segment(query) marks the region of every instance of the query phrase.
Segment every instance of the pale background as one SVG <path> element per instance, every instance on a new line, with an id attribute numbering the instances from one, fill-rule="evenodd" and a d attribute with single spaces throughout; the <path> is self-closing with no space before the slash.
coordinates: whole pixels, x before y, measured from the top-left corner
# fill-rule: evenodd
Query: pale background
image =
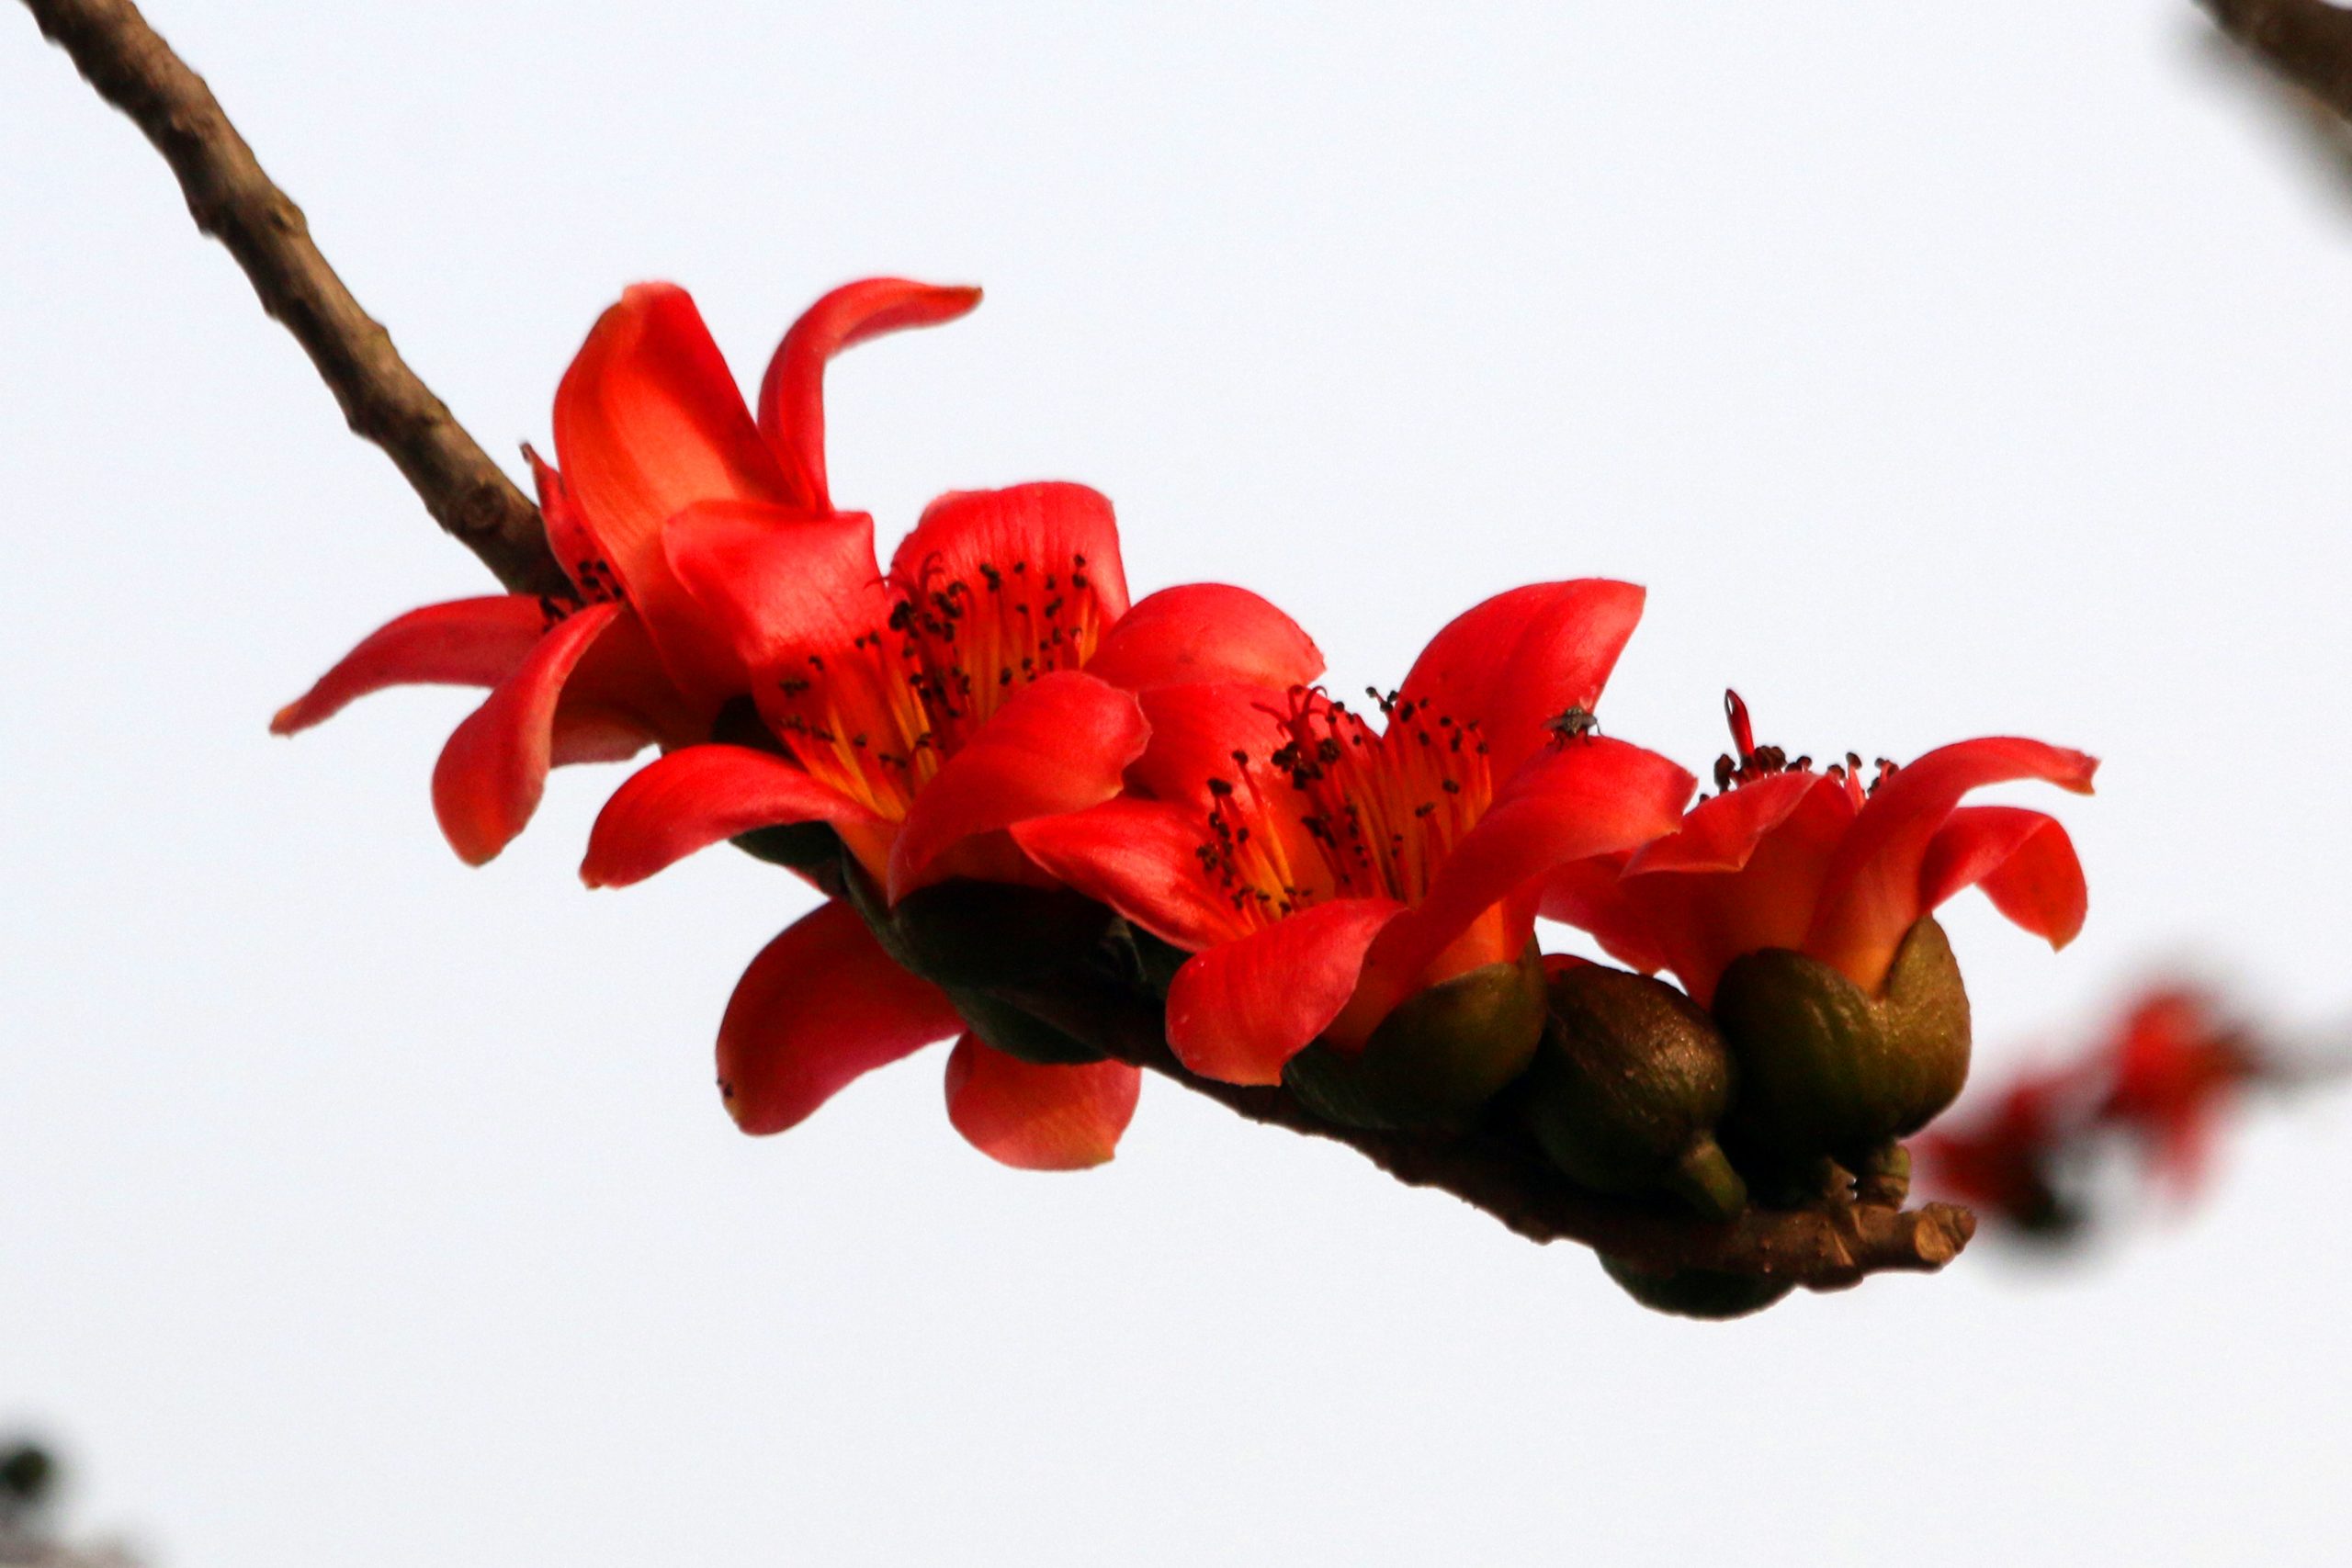
<path id="1" fill-rule="evenodd" d="M 709 1034 L 739 967 L 804 901 L 786 876 L 719 852 L 629 893 L 586 895 L 571 871 L 610 772 L 561 774 L 531 833 L 486 872 L 460 868 L 433 830 L 424 782 L 460 694 L 384 696 L 294 745 L 265 735 L 267 715 L 380 619 L 486 581 L 361 444 L 220 251 L 196 239 L 162 164 L 8 6 L 0 16 L 0 1416 L 58 1433 L 84 1472 L 79 1517 L 132 1531 L 170 1568 L 820 1563 L 2332 1562 L 2352 1521 L 2342 1102 L 2266 1116 L 2248 1131 L 2209 1206 L 2057 1274 L 1997 1255 L 1716 1328 L 1642 1314 L 1577 1249 L 1530 1247 L 1469 1211 L 1155 1086 L 1115 1167 L 1077 1179 L 999 1172 L 945 1126 L 934 1055 L 865 1082 L 786 1139 L 740 1138 L 711 1089 Z M 688 283 L 744 378 L 819 290 L 866 272 L 986 284 L 977 318 L 854 353 L 833 379 L 835 492 L 899 529 L 940 489 L 1069 476 L 1116 498 L 1137 584 L 1229 577 L 1293 607 L 1348 686 L 1394 680 L 1442 618 L 1514 581 L 1612 572 L 1654 589 L 1603 723 L 1703 768 L 1721 748 L 1716 693 L 1736 680 L 1772 740 L 1900 757 L 1971 733 L 2023 732 L 2103 754 L 2100 797 L 2064 804 L 2094 878 L 2090 931 L 2055 959 L 1970 898 L 1955 914 L 1990 1075 L 2090 1021 L 2153 963 L 2194 953 L 2295 1022 L 2349 1005 L 2352 209 L 2280 107 L 2222 64 L 2187 1 L 1600 5 L 155 4 L 153 18 L 209 78 L 363 299 L 486 444 L 545 438 L 554 381 L 595 311 L 634 277 Z"/>

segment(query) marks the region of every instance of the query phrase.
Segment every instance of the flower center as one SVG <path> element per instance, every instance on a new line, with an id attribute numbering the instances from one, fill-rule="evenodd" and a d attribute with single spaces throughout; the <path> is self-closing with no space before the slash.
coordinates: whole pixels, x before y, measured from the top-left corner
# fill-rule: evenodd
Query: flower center
<path id="1" fill-rule="evenodd" d="M 1815 760 L 1808 754 L 1791 759 L 1782 748 L 1756 744 L 1748 709 L 1735 689 L 1724 691 L 1725 716 L 1735 745 L 1735 752 L 1718 756 L 1713 772 L 1717 791 L 1724 794 L 1761 778 L 1787 772 L 1811 773 Z M 1861 779 L 1862 762 L 1858 753 L 1848 751 L 1841 762 L 1832 762 L 1824 771 L 1826 776 L 1838 780 L 1857 806 L 1899 769 L 1897 764 L 1885 758 L 1875 759 L 1873 774 L 1866 787 Z"/>
<path id="2" fill-rule="evenodd" d="M 826 652 L 809 652 L 800 672 L 782 678 L 769 720 L 796 760 L 813 775 L 891 821 L 903 819 L 918 790 L 1021 688 L 1055 671 L 1080 669 L 1095 651 L 1105 620 L 1080 554 L 1057 562 L 975 563 L 970 579 L 950 575 L 933 557 L 913 581 L 889 580 L 890 606 L 880 625 Z"/>
<path id="3" fill-rule="evenodd" d="M 1382 731 L 1317 689 L 1294 688 L 1286 709 L 1270 711 L 1285 738 L 1260 760 L 1240 750 L 1232 753 L 1239 783 L 1212 777 L 1211 842 L 1201 852 L 1204 868 L 1240 911 L 1267 921 L 1323 899 L 1385 896 L 1410 905 L 1426 897 L 1438 868 L 1492 801 L 1487 743 L 1472 726 L 1432 712 L 1428 705 L 1370 693 L 1388 721 Z"/>

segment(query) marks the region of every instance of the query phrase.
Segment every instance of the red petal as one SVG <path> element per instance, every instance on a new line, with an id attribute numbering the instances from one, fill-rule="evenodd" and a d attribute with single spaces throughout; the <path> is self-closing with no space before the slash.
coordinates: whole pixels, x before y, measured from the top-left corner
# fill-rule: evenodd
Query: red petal
<path id="1" fill-rule="evenodd" d="M 831 511 L 824 451 L 823 372 L 828 360 L 843 349 L 890 332 L 947 321 L 967 313 L 980 302 L 981 291 L 976 288 L 934 287 L 895 278 L 872 278 L 842 286 L 819 299 L 788 329 L 764 375 L 759 397 L 759 428 L 775 451 L 788 478 L 792 502 L 813 511 Z"/>
<path id="2" fill-rule="evenodd" d="M 1607 953 L 1629 967 L 1646 973 L 1668 967 L 1668 954 L 1659 946 L 1637 904 L 1630 897 L 1621 874 L 1629 857 L 1622 853 L 1570 863 L 1556 869 L 1544 885 L 1541 905 L 1542 916 L 1589 931 Z"/>
<path id="3" fill-rule="evenodd" d="M 439 756 L 432 780 L 435 813 L 449 842 L 469 864 L 481 864 L 494 857 L 524 828 L 538 804 L 551 761 L 555 715 L 565 683 L 593 641 L 624 611 L 621 604 L 610 603 L 588 607 L 552 627 L 492 695 L 452 733 Z"/>
<path id="4" fill-rule="evenodd" d="M 673 746 L 695 743 L 707 736 L 714 710 L 708 705 L 690 704 L 669 676 L 641 617 L 626 609 L 596 637 L 565 684 L 556 716 L 553 761 L 558 765 L 574 761 L 627 760 L 652 740 Z"/>
<path id="5" fill-rule="evenodd" d="M 1145 597 L 1114 624 L 1086 665 L 1087 672 L 1133 692 L 1180 683 L 1229 682 L 1280 690 L 1311 682 L 1324 671 L 1322 653 L 1291 617 L 1257 593 L 1223 584 L 1206 583 L 1168 588 Z"/>
<path id="6" fill-rule="evenodd" d="M 1592 708 L 1641 615 L 1645 591 L 1633 585 L 1603 580 L 1579 580 L 1523 586 L 1490 598 L 1454 619 L 1433 637 L 1399 689 L 1402 699 L 1418 706 L 1426 701 L 1438 714 L 1479 726 L 1489 746 L 1493 776 L 1500 781 L 1551 738 L 1545 721 L 1573 707 Z"/>
<path id="7" fill-rule="evenodd" d="M 532 470 L 544 529 L 549 549 L 582 596 L 592 601 L 616 597 L 617 583 L 605 549 L 580 511 L 560 472 L 526 443 L 522 451 Z"/>
<path id="8" fill-rule="evenodd" d="M 1189 960 L 1177 973 L 1167 1001 L 1169 1045 L 1185 1066 L 1201 1076 L 1235 1084 L 1278 1084 L 1283 1065 L 1336 1019 L 1353 996 L 1368 948 L 1403 907 L 1388 899 L 1348 899 L 1321 904 L 1284 917 L 1248 936 L 1207 949 Z"/>
<path id="9" fill-rule="evenodd" d="M 1385 992 L 1377 1013 L 1365 1010 L 1368 1023 L 1416 989 L 1421 971 L 1487 909 L 1524 893 L 1562 864 L 1638 847 L 1673 829 L 1697 781 L 1665 757 L 1619 740 L 1591 736 L 1566 743 L 1520 770 L 1487 813 L 1467 832 L 1437 872 L 1427 898 L 1384 932 L 1366 964 L 1368 983 L 1376 976 Z M 1532 897 L 1523 916 L 1532 924 L 1534 910 Z"/>
<path id="10" fill-rule="evenodd" d="M 757 430 L 730 374 L 687 293 L 670 284 L 634 286 L 600 318 L 563 378 L 557 395 L 553 423 L 559 459 L 570 494 L 633 596 L 650 605 L 666 574 L 660 540 L 662 524 L 695 501 L 737 498 L 788 504 L 797 497 Z"/>
<path id="11" fill-rule="evenodd" d="M 786 930 L 752 961 L 728 1003 L 718 1040 L 718 1073 L 721 1094 L 741 1130 L 756 1135 L 779 1133 L 797 1124 L 851 1081 L 964 1027 L 945 995 L 900 968 L 886 955 L 857 915 L 845 905 L 829 902 Z"/>
<path id="12" fill-rule="evenodd" d="M 1248 932 L 1227 897 L 1204 874 L 1201 856 L 1209 840 L 1200 815 L 1189 807 L 1165 802 L 1121 797 L 1080 812 L 1035 819 L 1015 826 L 1012 836 L 1031 860 L 1058 880 L 1105 905 L 1154 935 L 1191 953 Z"/>
<path id="13" fill-rule="evenodd" d="M 2010 806 L 1956 808 L 1928 845 L 1922 865 L 1920 904 L 1928 911 L 1973 884 L 1981 886 L 1998 909 L 2015 923 L 2062 949 L 2078 934 L 2087 913 L 2087 891 L 2084 874 L 2069 836 L 2059 821 L 2041 813 Z"/>
<path id="14" fill-rule="evenodd" d="M 967 1032 L 957 1041 L 946 1067 L 945 1089 L 949 1120 L 970 1144 L 1008 1167 L 1030 1170 L 1077 1170 L 1110 1161 L 1135 1111 L 1140 1092 L 1140 1070 L 1116 1061 L 1074 1066 L 1037 1065 L 1009 1055 Z"/>
<path id="15" fill-rule="evenodd" d="M 1103 626 L 1126 615 L 1129 605 L 1114 519 L 1110 501 L 1085 486 L 1058 482 L 1040 482 L 986 491 L 952 492 L 933 502 L 894 553 L 890 573 L 910 592 L 922 592 L 933 579 L 964 582 L 977 591 L 985 578 L 984 566 L 1004 574 L 1011 592 L 1015 572 L 1035 583 L 1037 593 L 1091 592 Z M 1085 588 L 1073 587 L 1073 572 L 1085 580 Z"/>
<path id="16" fill-rule="evenodd" d="M 1830 865 L 1804 950 L 1839 969 L 1865 989 L 1876 990 L 1904 934 L 1921 915 L 1922 874 L 1928 844 L 1968 790 L 2018 779 L 2042 779 L 2078 793 L 2089 794 L 2097 761 L 2085 754 L 2019 738 L 1993 738 L 1964 741 L 1937 749 L 1899 771 L 1877 788 L 1857 817 Z"/>
<path id="17" fill-rule="evenodd" d="M 1634 874 L 1656 872 L 1736 872 L 1745 867 L 1761 840 L 1788 818 L 1824 775 L 1806 773 L 1785 773 L 1754 781 L 1699 804 L 1684 816 L 1679 830 L 1649 843 L 1634 856 L 1628 868 Z"/>
<path id="18" fill-rule="evenodd" d="M 590 887 L 622 886 L 642 880 L 702 848 L 755 829 L 799 822 L 872 823 L 874 814 L 775 755 L 733 745 L 707 744 L 685 747 L 659 759 L 632 775 L 605 804 L 594 828 L 580 875 Z"/>
<path id="19" fill-rule="evenodd" d="M 883 623 L 889 603 L 874 550 L 872 518 L 864 513 L 811 514 L 754 502 L 733 501 L 697 503 L 680 512 L 663 530 L 669 566 L 712 630 L 748 671 L 772 672 L 812 651 L 841 648 Z"/>
<path id="20" fill-rule="evenodd" d="M 422 683 L 496 686 L 522 663 L 549 627 L 546 607 L 531 595 L 497 595 L 425 606 L 398 617 L 363 639 L 301 697 L 279 710 L 269 726 L 274 734 L 292 735 L 323 721 L 357 698 L 390 686 Z"/>
<path id="21" fill-rule="evenodd" d="M 1238 750 L 1257 760 L 1256 767 L 1290 739 L 1279 717 L 1286 700 L 1284 694 L 1249 685 L 1216 683 L 1162 687 L 1143 691 L 1138 699 L 1151 728 L 1148 748 L 1128 773 L 1129 786 L 1159 799 L 1192 804 L 1204 813 L 1216 801 L 1207 785 L 1212 779 L 1238 784 L 1243 772 L 1232 756 Z"/>
<path id="22" fill-rule="evenodd" d="M 1135 697 L 1080 671 L 1051 672 L 1015 693 L 918 793 L 892 851 L 888 885 L 893 901 L 922 885 L 923 874 L 940 854 L 962 840 L 1034 818 L 1084 809 L 1118 795 L 1125 769 L 1143 752 L 1149 730 Z"/>

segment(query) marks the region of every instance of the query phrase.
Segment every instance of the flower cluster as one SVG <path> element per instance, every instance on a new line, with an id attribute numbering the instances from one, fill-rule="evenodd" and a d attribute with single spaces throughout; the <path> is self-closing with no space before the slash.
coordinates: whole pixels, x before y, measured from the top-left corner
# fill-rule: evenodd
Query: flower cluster
<path id="1" fill-rule="evenodd" d="M 2194 1197 L 2208 1179 L 2218 1138 L 2249 1089 L 2289 1089 L 2321 1081 L 2340 1068 L 2326 1063 L 2299 1063 L 2263 1043 L 2209 990 L 2168 983 L 2143 990 L 2109 1028 L 2068 1061 L 2020 1072 L 1974 1112 L 1937 1126 L 1917 1142 L 1928 1180 L 1937 1189 L 1973 1204 L 2023 1235 L 2052 1239 L 2078 1235 L 2094 1220 L 2094 1186 L 2087 1179 L 2100 1152 L 2117 1145 L 2131 1150 L 2145 1178 L 2180 1202 Z"/>
<path id="2" fill-rule="evenodd" d="M 634 288 L 597 322 L 557 390 L 552 466 L 531 454 L 549 547 L 571 580 L 564 596 L 487 596 L 412 611 L 367 638 L 275 722 L 289 734 L 388 684 L 449 682 L 491 689 L 442 750 L 432 794 L 447 838 L 469 863 L 494 857 L 529 821 L 552 765 L 659 751 L 603 807 L 582 871 L 591 886 L 625 886 L 723 840 L 794 869 L 826 897 L 754 958 L 727 1008 L 717 1047 L 722 1095 L 745 1131 L 788 1129 L 859 1075 L 944 1039 L 950 1121 L 975 1145 L 1015 1167 L 1072 1169 L 1109 1158 L 1137 1102 L 1138 1067 L 1033 1004 L 1037 994 L 1110 987 L 1164 1010 L 1166 1052 L 1193 1076 L 1286 1089 L 1327 1119 L 1446 1134 L 1477 1121 L 1532 1137 L 1572 1180 L 1610 1192 L 1678 1191 L 1709 1214 L 1736 1211 L 1752 1179 L 1815 1180 L 1821 1161 L 1885 1176 L 1888 1148 L 1949 1103 L 1966 1064 L 1966 1002 L 1932 909 L 1973 885 L 2020 926 L 2063 945 L 2084 919 L 2084 878 L 2064 829 L 2037 811 L 1962 803 L 1978 786 L 2030 778 L 2087 792 L 2093 760 L 2027 739 L 1966 740 L 1866 777 L 1858 757 L 1823 767 L 1755 742 L 1739 700 L 1712 797 L 1676 762 L 1599 730 L 1593 713 L 1644 607 L 1642 589 L 1600 579 L 1544 581 L 1500 592 L 1444 625 L 1393 689 L 1335 696 L 1311 637 L 1264 597 L 1214 582 L 1130 595 L 1110 502 L 1080 485 L 1047 482 L 942 496 L 882 560 L 870 515 L 836 507 L 827 480 L 821 377 L 833 354 L 882 333 L 953 320 L 979 294 L 881 278 L 830 293 L 789 329 L 748 407 L 688 296 L 668 285 Z M 1627 970 L 1540 953 L 1538 915 L 1582 927 Z"/>

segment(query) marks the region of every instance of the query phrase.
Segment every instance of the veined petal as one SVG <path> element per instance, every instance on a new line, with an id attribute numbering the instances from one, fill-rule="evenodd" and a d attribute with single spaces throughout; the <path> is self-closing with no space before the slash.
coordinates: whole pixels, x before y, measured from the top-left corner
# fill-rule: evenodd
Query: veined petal
<path id="1" fill-rule="evenodd" d="M 721 500 L 688 505 L 669 521 L 662 534 L 669 566 L 709 627 L 748 671 L 768 675 L 797 663 L 809 652 L 840 649 L 883 624 L 890 604 L 875 555 L 873 520 L 865 513 L 812 514 L 757 502 Z"/>
<path id="2" fill-rule="evenodd" d="M 1204 583 L 1168 588 L 1144 597 L 1113 626 L 1086 666 L 1089 673 L 1134 692 L 1186 682 L 1231 682 L 1279 690 L 1313 682 L 1324 671 L 1322 652 L 1289 615 L 1258 594 L 1225 584 Z"/>
<path id="3" fill-rule="evenodd" d="M 1680 829 L 1646 845 L 1636 853 L 1627 868 L 1634 874 L 1659 872 L 1736 872 L 1744 868 L 1762 839 L 1787 819 L 1825 775 L 1793 771 L 1758 779 L 1699 804 L 1683 817 Z"/>
<path id="4" fill-rule="evenodd" d="M 446 836 L 463 860 L 477 866 L 494 857 L 525 826 L 539 803 L 552 756 L 554 721 L 564 685 L 592 644 L 626 608 L 617 602 L 589 606 L 552 627 L 482 705 L 453 731 L 440 754 L 433 777 L 434 807 Z"/>
<path id="5" fill-rule="evenodd" d="M 1500 781 L 1551 739 L 1545 721 L 1573 707 L 1592 709 L 1639 619 L 1646 593 L 1635 585 L 1604 580 L 1580 580 L 1527 585 L 1494 596 L 1455 618 L 1432 637 L 1398 692 L 1404 702 L 1478 725 L 1490 749 L 1490 767 Z"/>
<path id="6" fill-rule="evenodd" d="M 1040 481 L 995 491 L 952 492 L 933 501 L 894 553 L 890 574 L 909 592 L 921 593 L 934 581 L 959 582 L 979 592 L 990 570 L 1002 575 L 1006 593 L 1024 592 L 1042 604 L 1056 595 L 1091 593 L 1098 610 L 1098 624 L 1106 626 L 1127 614 L 1129 604 L 1113 509 L 1106 497 L 1082 485 Z"/>
<path id="7" fill-rule="evenodd" d="M 590 887 L 624 886 L 644 879 L 701 848 L 756 829 L 795 823 L 873 824 L 873 812 L 816 780 L 793 762 L 769 753 L 732 745 L 704 743 L 673 751 L 637 772 L 611 796 L 594 823 L 581 876 Z"/>
<path id="8" fill-rule="evenodd" d="M 1997 909 L 2018 925 L 2062 949 L 2078 934 L 2087 913 L 2086 880 L 2068 833 L 2055 818 L 2027 808 L 1997 807 L 1957 807 L 1929 842 L 1921 867 L 1920 904 L 1928 911 L 1971 885 L 1981 886 Z"/>
<path id="9" fill-rule="evenodd" d="M 1280 1082 L 1283 1066 L 1338 1017 L 1354 994 L 1366 953 L 1383 929 L 1405 908 L 1391 899 L 1333 900 L 1287 915 L 1251 934 L 1197 953 L 1177 972 L 1167 1001 L 1168 1043 L 1186 1067 L 1204 1077 L 1231 1083 L 1270 1085 Z"/>
<path id="10" fill-rule="evenodd" d="M 793 503 L 815 512 L 831 511 L 824 448 L 823 373 L 828 360 L 845 348 L 897 330 L 941 323 L 964 315 L 979 304 L 981 292 L 978 288 L 935 287 L 896 278 L 870 278 L 844 285 L 823 296 L 797 320 L 781 342 L 763 376 L 759 399 L 759 428 L 775 454 L 786 476 Z"/>
<path id="11" fill-rule="evenodd" d="M 1640 847 L 1674 828 L 1697 781 L 1663 756 L 1611 738 L 1589 737 L 1565 742 L 1521 770 L 1438 870 L 1427 898 L 1382 933 L 1364 967 L 1387 993 L 1376 998 L 1380 1013 L 1409 996 L 1422 970 L 1489 908 L 1527 894 L 1524 919 L 1532 924 L 1535 888 L 1559 865 Z"/>
<path id="12" fill-rule="evenodd" d="M 1011 1055 L 967 1033 L 959 1038 L 946 1066 L 945 1087 L 948 1113 L 953 1125 L 973 1145 L 1006 1166 L 1021 1169 L 1051 1171 L 1086 1169 L 1110 1161 L 1136 1108 L 1140 1091 L 1140 1070 L 1116 1060 L 1073 1066 L 1038 1065 Z"/>
<path id="13" fill-rule="evenodd" d="M 1931 751 L 1884 780 L 1859 813 L 1830 864 L 1804 951 L 1837 967 L 1867 990 L 1876 990 L 1904 934 L 1921 915 L 1922 870 L 1928 844 L 1967 791 L 2018 779 L 2042 779 L 2078 793 L 2089 794 L 2098 761 L 2085 754 L 2019 738 L 1988 738 L 1955 743 Z"/>
<path id="14" fill-rule="evenodd" d="M 891 852 L 888 873 L 889 896 L 894 901 L 922 885 L 933 861 L 953 845 L 974 835 L 1010 828 L 1027 819 L 1085 809 L 1119 794 L 1124 772 L 1144 750 L 1149 730 L 1135 697 L 1078 671 L 1050 672 L 1015 693 L 918 793 Z"/>
<path id="15" fill-rule="evenodd" d="M 534 595 L 511 594 L 482 597 L 425 606 L 399 616 L 362 640 L 305 694 L 276 713 L 270 727 L 272 733 L 289 736 L 322 722 L 357 698 L 391 686 L 406 684 L 497 685 L 514 672 L 548 630 L 548 607 Z"/>
<path id="16" fill-rule="evenodd" d="M 665 571 L 661 528 L 671 516 L 697 500 L 742 499 L 788 505 L 799 498 L 755 427 L 724 360 L 687 293 L 673 285 L 635 285 L 599 319 L 560 384 L 553 415 L 556 446 L 567 490 L 632 596 L 643 603 L 656 597 Z"/>
<path id="17" fill-rule="evenodd" d="M 943 992 L 892 963 L 853 908 L 831 901 L 786 930 L 752 961 L 728 1003 L 718 1038 L 718 1076 L 722 1097 L 741 1130 L 754 1134 L 776 1134 L 797 1124 L 854 1079 L 962 1030 L 962 1021 Z"/>
<path id="18" fill-rule="evenodd" d="M 1123 796 L 1082 811 L 1029 820 L 1012 829 L 1014 840 L 1031 860 L 1057 880 L 1103 904 L 1152 934 L 1189 953 L 1244 935 L 1250 929 L 1203 870 L 1203 857 L 1209 841 L 1200 815 L 1185 806 Z"/>

